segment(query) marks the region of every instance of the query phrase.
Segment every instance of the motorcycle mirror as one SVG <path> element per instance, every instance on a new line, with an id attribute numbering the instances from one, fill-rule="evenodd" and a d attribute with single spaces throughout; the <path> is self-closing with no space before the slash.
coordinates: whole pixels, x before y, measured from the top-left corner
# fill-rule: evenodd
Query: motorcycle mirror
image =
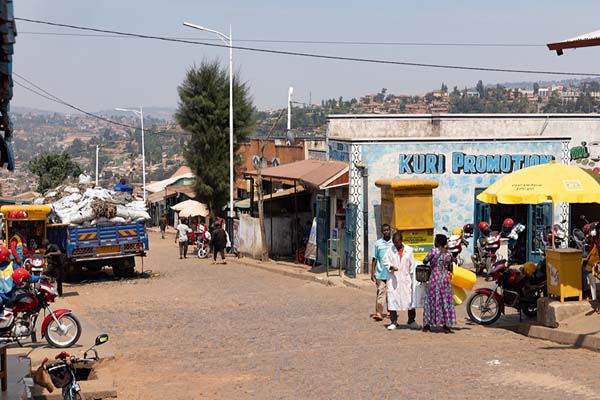
<path id="1" fill-rule="evenodd" d="M 447 227 L 443 226 L 442 229 L 447 232 L 448 232 L 448 231 Z"/>
<path id="2" fill-rule="evenodd" d="M 108 334 L 102 334 L 98 336 L 95 341 L 95 346 L 97 346 L 106 343 L 109 339 L 109 338 Z"/>
<path id="3" fill-rule="evenodd" d="M 580 215 L 580 219 L 586 222 L 587 222 L 587 220 L 585 216 L 586 215 Z"/>

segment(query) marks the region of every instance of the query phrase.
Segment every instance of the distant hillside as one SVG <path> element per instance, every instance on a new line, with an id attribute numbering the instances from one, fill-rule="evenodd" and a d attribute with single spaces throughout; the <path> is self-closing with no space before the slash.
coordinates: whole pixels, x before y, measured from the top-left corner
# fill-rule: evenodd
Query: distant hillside
<path id="1" fill-rule="evenodd" d="M 600 79 L 592 79 L 589 78 L 585 79 L 566 79 L 562 80 L 542 81 L 531 81 L 513 82 L 499 83 L 499 85 L 512 89 L 519 88 L 527 88 L 531 89 L 534 83 L 538 83 L 540 87 L 557 86 L 577 86 L 581 83 L 595 81 L 600 82 Z M 486 84 L 486 86 L 496 86 L 496 83 L 491 84 Z"/>

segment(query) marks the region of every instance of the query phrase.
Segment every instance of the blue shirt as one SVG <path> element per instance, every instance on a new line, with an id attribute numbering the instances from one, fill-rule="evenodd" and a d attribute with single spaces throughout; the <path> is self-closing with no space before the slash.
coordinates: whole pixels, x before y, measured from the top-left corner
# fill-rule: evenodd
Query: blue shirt
<path id="1" fill-rule="evenodd" d="M 389 249 L 393 244 L 391 236 L 390 239 L 387 241 L 382 238 L 375 241 L 374 245 L 373 258 L 377 260 L 377 264 L 375 272 L 375 278 L 379 280 L 388 280 L 388 273 L 387 269 L 383 266 L 383 258 Z"/>

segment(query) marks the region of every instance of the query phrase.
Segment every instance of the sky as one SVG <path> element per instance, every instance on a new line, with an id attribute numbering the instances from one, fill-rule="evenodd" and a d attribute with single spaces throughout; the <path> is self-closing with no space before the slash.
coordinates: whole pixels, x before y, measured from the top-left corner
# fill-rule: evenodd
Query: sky
<path id="1" fill-rule="evenodd" d="M 600 3 L 596 1 L 459 1 L 338 1 L 287 1 L 113 0 L 92 1 L 70 0 L 20 0 L 15 3 L 15 17 L 150 35 L 196 39 L 219 43 L 214 35 L 183 26 L 184 20 L 228 34 L 231 25 L 234 45 L 309 53 L 410 62 L 518 69 L 600 73 L 600 47 L 569 50 L 559 57 L 543 45 L 600 29 Z M 13 70 L 52 94 L 87 111 L 111 110 L 117 107 L 178 107 L 177 89 L 189 68 L 206 60 L 221 60 L 224 69 L 228 68 L 228 49 L 141 39 L 105 37 L 57 36 L 48 33 L 91 34 L 84 32 L 18 21 Z M 442 81 L 450 88 L 474 87 L 478 80 L 488 83 L 563 79 L 552 75 L 453 70 L 393 65 L 369 64 L 260 53 L 234 49 L 234 70 L 248 85 L 256 107 L 260 110 L 286 107 L 288 87 L 294 87 L 293 101 L 320 103 L 322 99 L 358 97 L 384 89 L 393 94 L 420 94 L 440 88 Z M 431 46 L 271 43 L 246 40 L 332 41 L 426 43 L 535 44 L 540 46 L 514 47 Z M 12 105 L 64 112 L 74 111 L 15 86 Z"/>

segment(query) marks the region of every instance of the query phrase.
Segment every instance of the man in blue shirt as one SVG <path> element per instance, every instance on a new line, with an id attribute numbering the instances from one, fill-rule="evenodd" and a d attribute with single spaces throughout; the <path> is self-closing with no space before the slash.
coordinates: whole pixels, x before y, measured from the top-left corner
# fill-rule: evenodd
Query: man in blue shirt
<path id="1" fill-rule="evenodd" d="M 375 241 L 373 255 L 371 270 L 371 279 L 376 285 L 377 290 L 376 303 L 376 311 L 373 316 L 374 320 L 379 321 L 383 320 L 383 314 L 386 304 L 388 272 L 383 263 L 383 258 L 388 250 L 393 244 L 391 237 L 391 228 L 389 224 L 382 224 L 382 237 Z"/>
<path id="2" fill-rule="evenodd" d="M 114 191 L 117 192 L 126 192 L 132 194 L 133 192 L 133 187 L 127 185 L 127 181 L 125 178 L 121 178 L 119 182 L 114 187 Z"/>

